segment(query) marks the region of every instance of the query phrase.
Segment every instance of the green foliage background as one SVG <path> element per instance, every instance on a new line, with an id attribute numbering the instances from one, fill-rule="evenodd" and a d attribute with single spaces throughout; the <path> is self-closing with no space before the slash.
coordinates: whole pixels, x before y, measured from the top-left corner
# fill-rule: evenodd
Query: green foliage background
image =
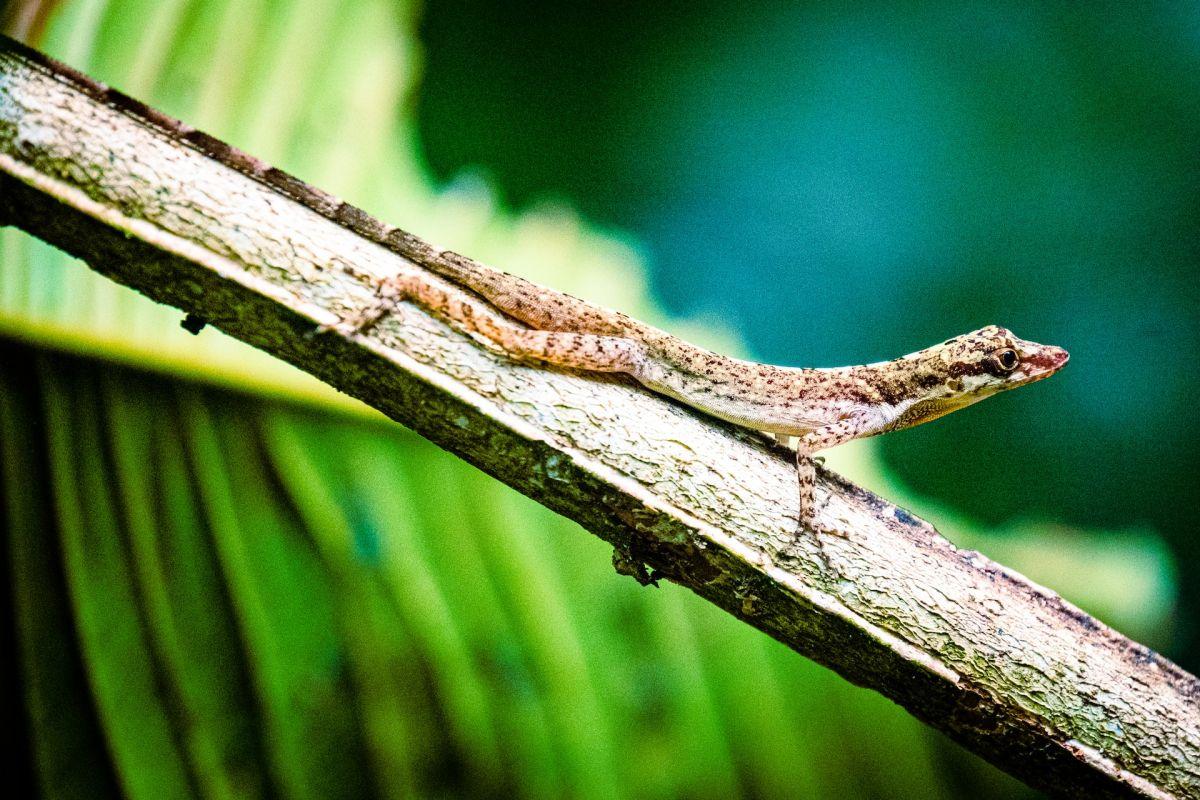
<path id="1" fill-rule="evenodd" d="M 612 572 L 604 544 L 368 410 L 210 329 L 194 338 L 178 329 L 179 315 L 100 279 L 83 266 L 11 229 L 0 232 L 0 514 L 5 532 L 7 639 L 16 658 L 5 686 L 9 721 L 6 771 L 49 797 L 403 797 L 416 796 L 639 797 L 1022 797 L 1031 794 L 871 693 L 859 690 L 675 587 L 647 591 Z M 636 239 L 592 227 L 561 202 L 515 214 L 501 207 L 486 179 L 467 177 L 439 189 L 424 164 L 414 109 L 424 57 L 415 37 L 419 8 L 381 0 L 73 0 L 56 5 L 30 44 L 425 237 L 733 351 L 737 338 L 712 326 L 663 319 L 648 298 Z M 1162 543 L 1148 530 L 1125 531 L 1121 539 L 1026 518 L 997 540 L 948 509 L 903 495 L 868 444 L 835 455 L 836 467 L 939 519 L 952 535 L 1042 579 L 1130 634 L 1166 643 L 1175 583 Z"/>

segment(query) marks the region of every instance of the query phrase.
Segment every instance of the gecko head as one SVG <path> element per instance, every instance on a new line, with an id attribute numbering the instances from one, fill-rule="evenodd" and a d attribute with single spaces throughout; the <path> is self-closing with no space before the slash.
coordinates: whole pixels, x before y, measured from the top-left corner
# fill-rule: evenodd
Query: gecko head
<path id="1" fill-rule="evenodd" d="M 1065 365 L 1069 357 L 1066 350 L 1021 339 L 1000 326 L 987 326 L 976 331 L 956 337 L 926 351 L 937 358 L 945 372 L 948 387 L 956 393 L 977 400 L 995 393 L 1037 381 L 1052 375 Z"/>
<path id="2" fill-rule="evenodd" d="M 1045 378 L 1062 368 L 1068 360 L 1068 353 L 1061 348 L 1023 340 L 1000 326 L 987 326 L 909 355 L 894 363 L 899 369 L 889 368 L 892 377 L 876 383 L 885 400 L 894 399 L 899 412 L 889 427 L 894 430 L 917 425 L 970 405 L 996 393 Z"/>

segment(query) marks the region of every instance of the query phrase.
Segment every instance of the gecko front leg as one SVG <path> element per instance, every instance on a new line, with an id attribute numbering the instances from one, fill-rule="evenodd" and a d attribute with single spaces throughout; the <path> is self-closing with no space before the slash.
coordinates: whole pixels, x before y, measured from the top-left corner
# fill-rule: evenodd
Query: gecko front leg
<path id="1" fill-rule="evenodd" d="M 816 471 L 813 454 L 821 450 L 841 444 L 870 433 L 879 425 L 875 415 L 860 412 L 848 415 L 837 421 L 802 435 L 797 442 L 796 463 L 799 497 L 799 533 L 808 530 L 818 534 L 823 533 L 848 538 L 847 532 L 830 526 L 819 525 L 816 521 L 815 493 Z"/>

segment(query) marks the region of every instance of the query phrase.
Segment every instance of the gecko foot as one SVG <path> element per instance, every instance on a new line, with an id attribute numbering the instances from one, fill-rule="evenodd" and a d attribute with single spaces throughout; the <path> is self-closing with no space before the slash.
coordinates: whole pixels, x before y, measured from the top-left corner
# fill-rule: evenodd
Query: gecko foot
<path id="1" fill-rule="evenodd" d="M 830 536 L 849 540 L 851 537 L 849 532 L 839 527 L 834 526 L 821 523 L 813 523 L 808 528 L 814 535 L 821 536 Z"/>
<path id="2" fill-rule="evenodd" d="M 312 338 L 335 332 L 347 338 L 367 332 L 379 322 L 391 309 L 394 304 L 390 299 L 381 298 L 367 308 L 349 315 L 334 322 L 318 325 L 308 333 L 308 338 Z"/>
<path id="3" fill-rule="evenodd" d="M 851 537 L 847 531 L 833 526 L 810 520 L 798 526 L 793 544 L 798 545 L 807 538 L 815 545 L 818 557 L 823 564 L 826 571 L 837 577 L 842 572 L 837 568 L 833 555 L 826 546 L 828 537 L 834 537 L 849 541 Z"/>
<path id="4" fill-rule="evenodd" d="M 849 532 L 842 528 L 813 520 L 809 520 L 802 523 L 797 527 L 796 534 L 797 542 L 798 541 L 809 535 L 813 536 L 819 539 L 824 536 L 830 536 L 848 540 L 852 537 Z"/>
<path id="5" fill-rule="evenodd" d="M 375 295 L 370 304 L 334 322 L 318 325 L 307 336 L 311 338 L 333 332 L 349 337 L 367 332 L 396 308 L 397 304 L 407 297 L 405 275 L 398 275 L 389 278 L 375 279 Z"/>
<path id="6" fill-rule="evenodd" d="M 811 500 L 800 507 L 797 534 L 798 541 L 807 533 L 817 537 L 826 536 L 831 536 L 844 539 L 851 539 L 850 533 L 843 528 L 818 521 L 819 517 L 823 515 L 830 502 L 830 496 L 826 494 L 815 502 Z"/>

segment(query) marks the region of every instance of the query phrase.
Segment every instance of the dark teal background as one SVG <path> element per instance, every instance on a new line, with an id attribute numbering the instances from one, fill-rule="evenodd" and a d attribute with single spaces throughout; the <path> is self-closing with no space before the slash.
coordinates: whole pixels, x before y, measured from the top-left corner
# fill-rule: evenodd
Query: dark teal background
<path id="1" fill-rule="evenodd" d="M 1179 563 L 1182 606 L 1172 655 L 1195 671 L 1200 665 L 1195 622 L 1200 616 L 1200 547 L 1195 531 L 1200 287 L 1200 5 L 1193 3 L 1002 3 L 824 4 L 688 2 L 561 8 L 535 3 L 432 0 L 423 13 L 426 68 L 418 100 L 422 145 L 436 173 L 446 181 L 473 169 L 490 175 L 515 207 L 562 198 L 598 222 L 627 230 L 645 247 L 658 300 L 676 313 L 712 315 L 737 326 L 758 359 L 787 364 L 838 365 L 893 357 L 987 323 L 1005 324 L 1023 337 L 1064 346 L 1073 353 L 1069 368 L 1053 380 L 882 441 L 886 462 L 910 485 L 988 523 L 1039 517 L 1105 528 L 1149 524 L 1168 538 Z"/>

